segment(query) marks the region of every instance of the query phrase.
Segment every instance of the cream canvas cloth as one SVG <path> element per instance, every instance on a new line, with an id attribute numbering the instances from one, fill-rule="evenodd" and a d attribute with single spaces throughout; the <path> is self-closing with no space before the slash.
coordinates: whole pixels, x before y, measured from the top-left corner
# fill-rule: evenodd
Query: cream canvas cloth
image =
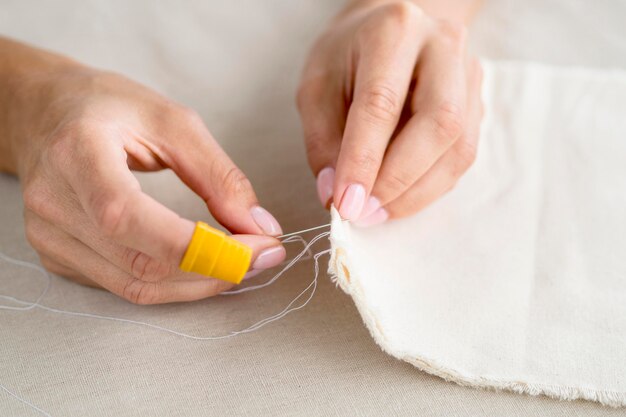
<path id="1" fill-rule="evenodd" d="M 486 110 L 478 156 L 474 166 L 449 194 L 416 216 L 369 229 L 358 229 L 333 214 L 331 239 L 333 249 L 330 270 L 343 290 L 351 295 L 374 339 L 386 352 L 425 371 L 461 384 L 572 399 L 581 398 L 615 406 L 626 406 L 626 73 L 617 71 L 597 71 L 504 63 L 487 65 L 483 92 Z"/>

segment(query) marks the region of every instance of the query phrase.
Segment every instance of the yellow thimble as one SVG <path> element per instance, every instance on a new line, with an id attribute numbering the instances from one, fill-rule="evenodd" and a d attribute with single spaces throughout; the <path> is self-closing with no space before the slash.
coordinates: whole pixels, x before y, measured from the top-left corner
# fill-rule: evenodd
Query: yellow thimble
<path id="1" fill-rule="evenodd" d="M 185 254 L 180 264 L 180 269 L 186 272 L 193 272 L 236 284 L 241 282 L 250 265 L 252 254 L 251 248 L 203 222 L 197 222 L 193 235 Z"/>

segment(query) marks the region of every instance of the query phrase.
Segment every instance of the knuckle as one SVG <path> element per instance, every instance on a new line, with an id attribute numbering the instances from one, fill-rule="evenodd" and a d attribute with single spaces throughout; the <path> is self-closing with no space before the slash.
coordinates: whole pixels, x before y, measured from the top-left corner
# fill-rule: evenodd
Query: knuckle
<path id="1" fill-rule="evenodd" d="M 189 107 L 176 103 L 172 103 L 168 102 L 163 112 L 165 116 L 164 120 L 170 128 L 180 129 L 182 126 L 195 131 L 205 130 L 205 126 L 201 116 L 193 109 Z"/>
<path id="2" fill-rule="evenodd" d="M 365 117 L 374 122 L 389 122 L 393 121 L 399 117 L 400 111 L 403 104 L 399 94 L 389 87 L 381 83 L 376 83 L 366 88 L 362 98 L 362 106 Z"/>
<path id="3" fill-rule="evenodd" d="M 466 26 L 460 23 L 454 22 L 447 20 L 440 20 L 438 23 L 438 32 L 441 37 L 453 45 L 464 46 L 467 38 L 467 30 Z"/>
<path id="4" fill-rule="evenodd" d="M 318 155 L 325 152 L 326 148 L 325 142 L 326 138 L 320 129 L 308 129 L 304 131 L 305 145 L 305 150 L 307 154 L 312 155 Z"/>
<path id="5" fill-rule="evenodd" d="M 51 163 L 52 166 L 63 167 L 67 165 L 70 157 L 73 153 L 73 149 L 75 146 L 73 136 L 68 132 L 73 131 L 74 127 L 70 128 L 65 128 L 65 130 L 55 135 L 50 141 L 46 151 L 47 160 Z"/>
<path id="6" fill-rule="evenodd" d="M 404 171 L 394 169 L 380 178 L 380 188 L 385 190 L 390 191 L 396 194 L 405 190 L 409 188 L 414 182 L 411 173 Z"/>
<path id="7" fill-rule="evenodd" d="M 104 236 L 114 239 L 124 236 L 127 225 L 126 213 L 129 205 L 129 197 L 123 196 L 115 196 L 108 199 L 106 193 L 96 198 L 90 205 L 95 208 L 95 221 L 98 228 Z"/>
<path id="8" fill-rule="evenodd" d="M 139 251 L 129 248 L 125 248 L 123 257 L 124 261 L 123 260 L 124 264 L 129 265 L 129 269 L 134 277 L 138 279 L 142 279 L 142 277 L 145 273 L 145 267 L 146 261 L 143 253 Z"/>
<path id="9" fill-rule="evenodd" d="M 453 143 L 462 134 L 464 123 L 461 108 L 457 105 L 451 102 L 447 102 L 437 107 L 431 116 L 432 120 L 435 137 L 437 140 L 447 144 Z"/>
<path id="10" fill-rule="evenodd" d="M 398 0 L 375 7 L 356 34 L 359 45 L 364 48 L 371 47 L 372 44 L 381 43 L 381 33 L 394 38 L 399 36 L 408 35 L 411 27 L 417 27 L 421 18 L 424 14 L 421 8 L 413 2 L 409 0 Z"/>
<path id="11" fill-rule="evenodd" d="M 235 196 L 236 195 L 245 194 L 251 192 L 252 186 L 247 176 L 237 167 L 233 167 L 223 172 L 220 182 L 227 194 Z"/>
<path id="12" fill-rule="evenodd" d="M 321 129 L 307 129 L 304 134 L 305 138 L 305 150 L 307 154 L 312 157 L 316 158 L 329 152 L 328 135 L 324 134 Z"/>
<path id="13" fill-rule="evenodd" d="M 407 25 L 413 25 L 423 14 L 422 8 L 410 1 L 396 1 L 380 7 L 383 16 L 391 21 L 396 25 L 403 27 Z"/>
<path id="14" fill-rule="evenodd" d="M 300 113 L 305 112 L 309 104 L 314 102 L 319 101 L 320 97 L 322 93 L 322 89 L 320 83 L 310 82 L 302 82 L 298 88 L 296 95 L 296 104 L 298 109 Z"/>
<path id="15" fill-rule="evenodd" d="M 55 275 L 68 277 L 68 270 L 57 263 L 44 256 L 40 256 L 40 262 L 43 267 L 49 272 Z"/>
<path id="16" fill-rule="evenodd" d="M 374 151 L 367 148 L 363 148 L 351 156 L 350 159 L 351 164 L 354 168 L 353 172 L 368 173 L 377 172 L 379 168 L 380 162 L 380 158 Z"/>
<path id="17" fill-rule="evenodd" d="M 170 274 L 171 270 L 170 266 L 151 257 L 142 252 L 133 249 L 127 248 L 123 256 L 125 264 L 129 266 L 129 269 L 133 277 L 139 280 L 150 282 L 157 282 L 165 279 Z"/>
<path id="18" fill-rule="evenodd" d="M 334 161 L 336 157 L 336 148 L 333 142 L 330 142 L 328 136 L 322 133 L 322 130 L 315 130 L 305 131 L 305 141 L 304 141 L 308 164 L 315 172 L 331 164 L 331 161 Z"/>
<path id="19" fill-rule="evenodd" d="M 56 168 L 62 173 L 68 170 L 72 165 L 76 159 L 77 153 L 88 153 L 93 149 L 94 139 L 104 130 L 109 128 L 103 123 L 88 115 L 82 115 L 75 119 L 64 123 L 51 135 L 42 158 L 46 162 L 52 167 Z"/>
<path id="20" fill-rule="evenodd" d="M 36 182 L 31 182 L 26 184 L 23 191 L 23 198 L 24 206 L 26 209 L 38 214 L 42 213 L 46 210 L 46 206 L 50 203 L 49 199 L 43 189 L 43 188 L 37 185 Z"/>
<path id="21" fill-rule="evenodd" d="M 56 275 L 62 275 L 61 270 L 58 265 L 54 262 L 50 261 L 48 258 L 44 257 L 40 257 L 40 262 L 43 267 L 49 272 Z"/>
<path id="22" fill-rule="evenodd" d="M 134 304 L 141 305 L 147 305 L 160 303 L 160 286 L 156 283 L 143 281 L 132 278 L 128 278 L 120 294 L 121 297 Z"/>
<path id="23" fill-rule="evenodd" d="M 197 111 L 188 107 L 183 107 L 179 110 L 182 114 L 183 120 L 187 122 L 190 126 L 195 127 L 204 127 L 204 123 L 202 118 Z"/>
<path id="24" fill-rule="evenodd" d="M 103 127 L 103 123 L 91 115 L 87 113 L 79 115 L 75 118 L 62 123 L 54 133 L 51 139 L 51 147 L 53 148 L 58 147 L 60 151 L 67 151 L 75 148 L 75 139 L 85 136 L 91 136 Z"/>
<path id="25" fill-rule="evenodd" d="M 166 279 L 172 272 L 171 266 L 167 264 L 150 257 L 144 268 L 144 272 L 143 279 L 147 281 L 156 282 L 162 281 Z"/>
<path id="26" fill-rule="evenodd" d="M 455 151 L 457 157 L 459 170 L 458 174 L 461 174 L 467 170 L 475 162 L 477 154 L 477 147 L 469 141 L 463 139 L 458 145 Z"/>
<path id="27" fill-rule="evenodd" d="M 85 85 L 90 88 L 92 92 L 97 92 L 108 91 L 113 88 L 118 88 L 120 81 L 127 83 L 129 80 L 123 76 L 119 74 L 113 72 L 107 71 L 100 71 L 96 74 L 93 74 L 85 80 Z"/>

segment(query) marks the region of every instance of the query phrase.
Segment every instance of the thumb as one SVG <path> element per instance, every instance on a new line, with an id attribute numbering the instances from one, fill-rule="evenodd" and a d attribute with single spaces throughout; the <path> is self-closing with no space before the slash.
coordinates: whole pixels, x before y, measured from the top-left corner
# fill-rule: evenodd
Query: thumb
<path id="1" fill-rule="evenodd" d="M 233 162 L 215 140 L 201 122 L 194 123 L 193 132 L 176 142 L 176 146 L 167 150 L 168 157 L 166 162 L 181 179 L 189 187 L 204 200 L 215 219 L 233 233 L 254 234 L 264 234 L 270 236 L 277 236 L 282 234 L 282 229 L 276 219 L 265 209 L 260 206 L 251 184 L 247 177 Z"/>

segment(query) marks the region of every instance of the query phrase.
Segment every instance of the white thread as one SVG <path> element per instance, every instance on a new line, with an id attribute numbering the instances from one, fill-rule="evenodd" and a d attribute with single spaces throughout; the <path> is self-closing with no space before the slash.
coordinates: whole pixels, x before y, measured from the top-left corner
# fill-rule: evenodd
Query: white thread
<path id="1" fill-rule="evenodd" d="M 19 401 L 35 410 L 44 415 L 48 417 L 52 417 L 50 414 L 35 405 L 27 400 L 14 393 L 4 386 L 5 385 L 0 384 L 0 389 L 2 390 Z"/>
<path id="2" fill-rule="evenodd" d="M 188 339 L 202 341 L 223 339 L 255 331 L 268 324 L 278 320 L 290 313 L 304 308 L 310 301 L 316 292 L 319 273 L 319 258 L 324 255 L 330 253 L 330 249 L 324 250 L 313 255 L 311 249 L 312 245 L 321 239 L 330 235 L 330 232 L 325 232 L 316 236 L 309 242 L 292 232 L 282 243 L 302 242 L 304 246 L 303 250 L 290 261 L 283 263 L 284 267 L 268 281 L 262 284 L 245 287 L 237 290 L 221 293 L 227 295 L 232 295 L 264 288 L 274 283 L 286 271 L 299 261 L 314 258 L 314 276 L 312 281 L 280 312 L 265 318 L 244 329 L 232 332 L 228 334 L 219 336 L 195 336 L 164 327 L 144 322 L 108 316 L 62 310 L 39 304 L 47 293 L 51 285 L 51 277 L 45 269 L 38 265 L 12 258 L 0 252 L 0 259 L 12 264 L 36 270 L 46 278 L 46 286 L 34 302 L 29 302 L 10 296 L 0 294 L 0 299 L 7 300 L 22 306 L 0 305 L 0 310 L 25 311 L 37 308 L 59 314 L 80 317 L 112 321 L 146 327 Z M 21 402 L 47 417 L 51 417 L 51 415 L 19 395 L 11 391 L 5 386 L 0 383 L 0 389 Z M 309 296 L 297 307 L 292 306 L 311 289 Z M 321 226 L 295 233 L 304 233 L 308 231 L 318 229 L 325 226 Z M 304 258 L 305 253 L 309 258 Z"/>
<path id="3" fill-rule="evenodd" d="M 168 328 L 144 322 L 108 316 L 80 312 L 76 312 L 58 309 L 41 304 L 40 301 L 45 295 L 50 285 L 51 278 L 46 270 L 33 264 L 14 259 L 0 253 L 0 257 L 7 262 L 22 266 L 26 266 L 39 271 L 44 274 L 48 281 L 46 288 L 33 304 L 10 296 L 0 295 L 0 298 L 7 299 L 24 307 L 4 306 L 0 306 L 0 309 L 9 310 L 26 310 L 37 308 L 54 313 L 73 316 L 106 320 L 138 325 L 147 327 L 194 340 L 218 340 L 231 337 L 257 329 L 279 318 L 283 317 L 291 311 L 295 311 L 305 306 L 303 305 L 291 310 L 288 309 L 310 288 L 312 284 L 308 286 L 281 312 L 255 323 L 247 328 L 229 333 L 229 334 L 217 336 L 196 336 L 184 333 Z M 301 259 L 312 245 L 321 239 L 329 235 L 331 232 L 324 232 L 311 240 L 301 252 L 278 273 L 267 282 L 256 286 L 246 287 L 235 291 L 244 292 L 266 287 L 274 282 L 288 269 Z M 314 258 L 317 264 L 320 255 L 329 253 L 328 249 L 315 255 Z M 313 281 L 316 281 L 319 273 L 319 267 L 315 266 L 316 273 Z"/>
<path id="4" fill-rule="evenodd" d="M 325 232 L 320 234 L 315 237 L 306 245 L 305 244 L 305 248 L 301 254 L 297 256 L 287 263 L 287 265 L 277 274 L 265 283 L 257 285 L 251 286 L 246 287 L 235 290 L 224 292 L 220 294 L 225 295 L 233 295 L 255 290 L 263 288 L 268 286 L 272 284 L 287 270 L 300 260 L 301 255 L 319 240 L 329 235 L 331 232 Z M 298 236 L 302 241 L 307 242 L 299 236 Z M 283 243 L 287 242 L 286 239 Z"/>
<path id="5" fill-rule="evenodd" d="M 298 231 L 285 234 L 279 236 L 276 238 L 280 239 L 291 236 L 296 235 L 303 234 L 310 231 L 317 230 L 323 228 L 329 227 L 332 225 L 329 223 L 327 224 L 326 224 Z"/>
<path id="6" fill-rule="evenodd" d="M 15 259 L 7 256 L 0 251 L 0 259 L 1 259 L 9 263 L 28 268 L 33 269 L 41 273 L 47 280 L 45 289 L 33 303 L 25 303 L 28 305 L 23 307 L 5 306 L 0 305 L 0 309 L 22 311 L 29 310 L 35 308 L 48 292 L 51 283 L 51 279 L 46 270 L 38 265 Z M 20 304 L 24 302 L 13 297 L 0 294 L 0 298 Z"/>

